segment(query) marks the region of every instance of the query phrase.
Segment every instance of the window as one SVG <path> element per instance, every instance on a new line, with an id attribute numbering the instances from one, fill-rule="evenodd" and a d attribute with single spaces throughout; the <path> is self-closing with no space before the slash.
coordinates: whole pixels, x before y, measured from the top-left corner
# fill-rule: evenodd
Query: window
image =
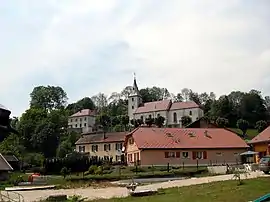
<path id="1" fill-rule="evenodd" d="M 150 120 L 152 117 L 150 113 L 149 118 Z"/>
<path id="2" fill-rule="evenodd" d="M 77 128 L 77 124 L 75 124 L 75 128 Z"/>
<path id="3" fill-rule="evenodd" d="M 132 101 L 134 101 L 134 98 L 132 98 Z"/>
<path id="4" fill-rule="evenodd" d="M 98 150 L 98 145 L 92 145 L 92 152 L 97 152 Z"/>
<path id="5" fill-rule="evenodd" d="M 110 144 L 104 144 L 104 151 L 110 151 L 111 147 L 110 149 Z"/>
<path id="6" fill-rule="evenodd" d="M 86 121 L 87 119 L 85 116 L 84 120 Z"/>
<path id="7" fill-rule="evenodd" d="M 82 124 L 80 124 L 80 129 L 82 126 Z"/>
<path id="8" fill-rule="evenodd" d="M 116 155 L 116 160 L 117 162 L 121 161 L 121 156 L 120 155 Z"/>
<path id="9" fill-rule="evenodd" d="M 222 156 L 222 153 L 221 152 L 217 152 L 216 155 L 217 156 Z"/>
<path id="10" fill-rule="evenodd" d="M 85 128 L 87 124 L 85 122 L 84 124 Z"/>
<path id="11" fill-rule="evenodd" d="M 191 112 L 190 110 L 189 115 L 192 116 L 192 111 Z"/>
<path id="12" fill-rule="evenodd" d="M 134 106 L 132 106 L 132 109 L 134 109 Z"/>
<path id="13" fill-rule="evenodd" d="M 115 145 L 115 149 L 118 150 L 122 150 L 122 143 L 116 143 Z"/>
<path id="14" fill-rule="evenodd" d="M 142 122 L 144 120 L 142 115 L 141 118 Z"/>
<path id="15" fill-rule="evenodd" d="M 82 122 L 82 118 L 80 118 L 80 122 Z"/>
<path id="16" fill-rule="evenodd" d="M 182 152 L 182 157 L 184 158 L 188 158 L 190 156 L 188 154 L 190 153 L 186 152 Z"/>
<path id="17" fill-rule="evenodd" d="M 79 152 L 84 153 L 85 151 L 85 146 L 79 146 Z"/>
<path id="18" fill-rule="evenodd" d="M 111 160 L 110 159 L 110 157 L 108 156 L 104 156 L 104 160 L 107 161 Z"/>
<path id="19" fill-rule="evenodd" d="M 175 112 L 174 111 L 173 118 L 174 123 L 177 123 L 177 113 Z"/>
<path id="20" fill-rule="evenodd" d="M 133 137 L 129 138 L 129 143 L 131 146 L 134 142 L 134 139 L 132 138 Z"/>
<path id="21" fill-rule="evenodd" d="M 75 122 L 77 122 L 77 119 L 75 119 Z"/>
<path id="22" fill-rule="evenodd" d="M 203 151 L 196 151 L 198 152 L 193 152 L 193 159 L 207 159 L 207 152 L 205 151 L 201 152 Z"/>
<path id="23" fill-rule="evenodd" d="M 165 158 L 180 158 L 180 152 L 165 152 Z"/>
<path id="24" fill-rule="evenodd" d="M 72 120 L 74 119 L 70 119 L 70 122 L 74 121 Z"/>
<path id="25" fill-rule="evenodd" d="M 132 162 L 133 158 L 132 160 L 132 154 L 128 154 L 128 162 Z"/>

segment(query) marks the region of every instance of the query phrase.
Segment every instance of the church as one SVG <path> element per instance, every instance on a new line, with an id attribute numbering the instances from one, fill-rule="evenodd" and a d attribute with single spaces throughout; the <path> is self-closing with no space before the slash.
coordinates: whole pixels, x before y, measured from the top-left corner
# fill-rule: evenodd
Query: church
<path id="1" fill-rule="evenodd" d="M 148 118 L 156 118 L 162 115 L 165 119 L 165 125 L 169 127 L 182 127 L 181 119 L 183 116 L 187 116 L 191 117 L 192 121 L 193 122 L 199 119 L 204 115 L 202 110 L 199 105 L 192 101 L 182 102 L 174 102 L 171 100 L 164 100 L 144 103 L 141 96 L 137 84 L 135 76 L 134 79 L 132 92 L 129 96 L 128 101 L 128 115 L 130 120 L 135 119 L 140 119 L 144 121 Z"/>

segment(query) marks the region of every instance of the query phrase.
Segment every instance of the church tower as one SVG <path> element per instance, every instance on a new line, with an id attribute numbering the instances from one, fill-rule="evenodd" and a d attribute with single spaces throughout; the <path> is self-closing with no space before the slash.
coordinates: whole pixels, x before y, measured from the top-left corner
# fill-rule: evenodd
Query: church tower
<path id="1" fill-rule="evenodd" d="M 132 91 L 128 98 L 128 115 L 130 120 L 134 119 L 135 117 L 134 118 L 134 113 L 138 107 L 142 104 L 142 98 L 139 91 L 137 84 L 135 75 L 134 74 L 134 79 Z"/>

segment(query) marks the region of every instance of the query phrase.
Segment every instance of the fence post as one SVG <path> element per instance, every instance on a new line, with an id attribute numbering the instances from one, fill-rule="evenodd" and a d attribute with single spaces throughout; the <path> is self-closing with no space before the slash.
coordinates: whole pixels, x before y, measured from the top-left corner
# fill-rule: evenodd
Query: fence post
<path id="1" fill-rule="evenodd" d="M 199 168 L 198 163 L 199 165 L 198 159 L 197 157 L 197 163 L 196 161 L 197 165 L 196 164 L 197 168 L 197 172 L 198 170 L 198 166 Z"/>
<path id="2" fill-rule="evenodd" d="M 170 170 L 170 167 L 168 162 L 167 164 L 167 172 L 171 171 Z"/>
<path id="3" fill-rule="evenodd" d="M 184 171 L 184 161 L 182 164 L 182 168 Z"/>

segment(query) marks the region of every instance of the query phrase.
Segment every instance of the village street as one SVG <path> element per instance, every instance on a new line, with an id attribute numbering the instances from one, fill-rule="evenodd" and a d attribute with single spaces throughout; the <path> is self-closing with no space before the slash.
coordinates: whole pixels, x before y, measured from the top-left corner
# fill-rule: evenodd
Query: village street
<path id="1" fill-rule="evenodd" d="M 76 195 L 80 195 L 89 199 L 105 198 L 122 197 L 128 196 L 128 192 L 126 188 L 122 187 L 110 187 L 106 188 L 99 189 L 87 188 L 70 189 L 48 190 L 44 190 L 26 191 L 22 191 L 16 192 L 23 196 L 25 201 L 30 202 L 38 201 L 46 198 L 51 195 L 65 194 L 69 196 Z M 166 182 L 147 185 L 138 187 L 137 190 L 167 188 L 174 187 L 191 186 L 189 185 L 201 184 L 218 181 L 223 181 L 230 180 L 234 177 L 231 173 L 230 175 L 224 175 L 208 177 L 194 178 L 182 180 L 178 180 Z M 266 175 L 261 172 L 252 172 L 246 177 L 248 178 L 267 177 L 270 175 Z M 246 176 L 242 175 L 241 178 L 245 180 Z"/>

